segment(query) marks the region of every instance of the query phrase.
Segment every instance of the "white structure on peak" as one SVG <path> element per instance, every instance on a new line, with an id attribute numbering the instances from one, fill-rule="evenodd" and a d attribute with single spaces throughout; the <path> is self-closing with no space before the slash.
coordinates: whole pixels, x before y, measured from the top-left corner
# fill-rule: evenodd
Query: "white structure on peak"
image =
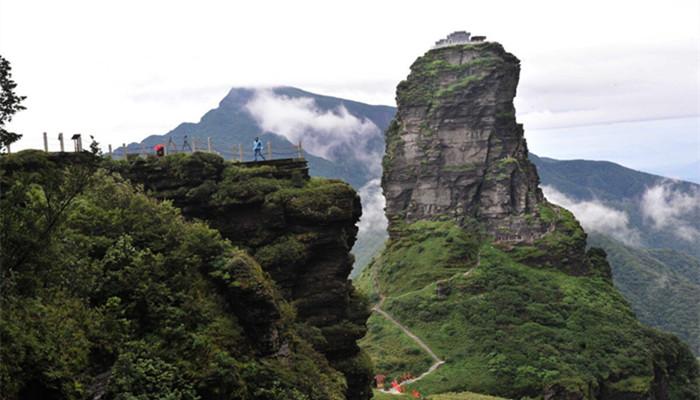
<path id="1" fill-rule="evenodd" d="M 439 48 L 446 47 L 454 45 L 466 44 L 478 42 L 484 42 L 486 38 L 485 36 L 471 36 L 471 32 L 461 31 L 455 31 L 447 36 L 447 37 L 436 42 L 433 48 Z"/>

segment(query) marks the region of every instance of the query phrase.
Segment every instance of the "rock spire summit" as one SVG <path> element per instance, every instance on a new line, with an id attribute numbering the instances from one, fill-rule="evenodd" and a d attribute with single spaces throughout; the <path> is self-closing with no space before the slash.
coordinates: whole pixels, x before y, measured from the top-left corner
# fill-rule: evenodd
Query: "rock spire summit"
<path id="1" fill-rule="evenodd" d="M 386 212 L 390 222 L 390 231 L 402 222 L 409 223 L 419 220 L 449 217 L 461 222 L 476 217 L 499 242 L 534 242 L 551 228 L 538 216 L 538 207 L 544 200 L 535 168 L 527 157 L 528 152 L 522 126 L 516 122 L 513 102 L 519 77 L 520 61 L 496 42 L 469 43 L 433 48 L 415 61 L 407 79 L 399 84 L 397 91 L 397 114 L 386 134 L 387 149 L 384 161 L 383 187 L 387 201 Z"/>

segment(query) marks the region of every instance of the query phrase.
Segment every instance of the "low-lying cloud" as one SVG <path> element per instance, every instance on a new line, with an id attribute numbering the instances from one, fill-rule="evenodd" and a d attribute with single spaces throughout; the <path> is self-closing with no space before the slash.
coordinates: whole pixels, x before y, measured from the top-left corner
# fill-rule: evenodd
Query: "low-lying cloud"
<path id="1" fill-rule="evenodd" d="M 386 231 L 388 225 L 388 221 L 384 213 L 384 209 L 386 202 L 382 190 L 380 179 L 373 179 L 363 186 L 359 191 L 362 202 L 363 210 L 363 214 L 358 224 L 359 232 L 361 234 L 374 231 Z"/>
<path id="2" fill-rule="evenodd" d="M 640 244 L 640 235 L 637 230 L 630 226 L 629 218 L 626 212 L 617 210 L 607 206 L 597 201 L 579 201 L 572 199 L 554 188 L 546 185 L 541 187 L 548 200 L 569 210 L 574 214 L 586 231 L 605 234 L 614 238 L 628 245 L 635 246 Z"/>
<path id="3" fill-rule="evenodd" d="M 672 185 L 669 183 L 657 185 L 647 189 L 643 195 L 640 206 L 642 214 L 646 220 L 651 221 L 652 227 L 658 230 L 665 229 L 670 229 L 679 238 L 688 241 L 700 240 L 700 231 L 690 223 L 700 212 L 700 191 L 696 190 L 691 192 L 683 192 L 674 189 Z"/>
<path id="4" fill-rule="evenodd" d="M 382 135 L 381 130 L 370 120 L 353 115 L 342 105 L 331 110 L 324 110 L 318 107 L 314 99 L 309 97 L 291 97 L 284 95 L 279 95 L 268 89 L 260 89 L 245 107 L 263 130 L 281 135 L 294 144 L 301 141 L 305 150 L 311 154 L 332 161 L 342 158 L 352 157 L 367 167 L 371 175 L 377 177 L 381 175 L 381 165 L 382 153 L 370 149 L 370 141 Z M 367 181 L 358 191 L 362 201 L 363 213 L 358 225 L 360 235 L 372 232 L 386 231 L 388 223 L 384 213 L 385 200 L 379 178 Z"/>
<path id="5" fill-rule="evenodd" d="M 375 176 L 381 175 L 381 154 L 369 149 L 369 141 L 381 135 L 381 130 L 370 120 L 353 115 L 342 105 L 332 110 L 324 110 L 318 107 L 314 99 L 309 97 L 291 97 L 284 95 L 279 95 L 268 89 L 260 89 L 246 106 L 247 109 L 263 130 L 275 133 L 283 136 L 292 143 L 302 142 L 304 149 L 311 154 L 334 162 L 340 158 L 350 156 L 364 163 Z"/>

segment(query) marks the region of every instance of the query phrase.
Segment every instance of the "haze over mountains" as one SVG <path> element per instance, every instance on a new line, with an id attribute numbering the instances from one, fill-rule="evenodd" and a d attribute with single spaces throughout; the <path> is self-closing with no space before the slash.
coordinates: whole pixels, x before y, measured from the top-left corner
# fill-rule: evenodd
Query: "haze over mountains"
<path id="1" fill-rule="evenodd" d="M 383 129 L 387 126 L 395 111 L 393 107 L 369 105 L 349 100 L 313 94 L 293 87 L 278 87 L 266 89 L 233 88 L 216 108 L 206 113 L 198 123 L 183 123 L 164 135 L 152 135 L 142 141 L 148 146 L 167 142 L 170 137 L 180 147 L 186 134 L 189 141 L 198 140 L 199 148 L 205 148 L 207 137 L 211 137 L 215 150 L 228 159 L 239 159 L 238 144 L 243 145 L 244 162 L 253 160 L 252 144 L 255 137 L 260 136 L 263 141 L 271 143 L 273 153 L 280 153 L 276 158 L 296 156 L 296 144 L 301 141 L 313 175 L 342 178 L 357 188 L 381 174 L 380 160 L 383 150 Z M 141 147 L 133 143 L 129 148 L 138 151 Z"/>
<path id="2" fill-rule="evenodd" d="M 590 241 L 608 251 L 615 283 L 632 304 L 633 308 L 643 322 L 675 333 L 689 343 L 696 354 L 700 354 L 700 321 L 697 311 L 698 278 L 700 261 L 700 185 L 636 171 L 610 162 L 581 160 L 561 161 L 529 154 L 537 168 L 545 195 L 552 201 L 571 210 L 591 235 Z M 183 123 L 164 135 L 150 136 L 142 142 L 148 146 L 166 142 L 170 137 L 179 147 L 187 134 L 190 142 L 196 137 L 200 148 L 204 147 L 207 137 L 211 137 L 216 150 L 226 158 L 238 158 L 238 145 L 242 144 L 245 161 L 252 158 L 251 143 L 257 135 L 270 142 L 274 151 L 288 151 L 301 140 L 312 175 L 339 178 L 349 182 L 358 189 L 363 201 L 363 215 L 359 225 L 358 239 L 353 251 L 356 257 L 355 276 L 382 246 L 387 236 L 383 210 L 385 203 L 379 184 L 380 162 L 384 149 L 384 132 L 395 112 L 395 107 L 369 105 L 350 100 L 319 95 L 289 86 L 265 89 L 233 88 L 217 107 L 204 115 L 198 123 Z M 131 149 L 138 150 L 140 145 L 132 144 Z"/>
<path id="3" fill-rule="evenodd" d="M 690 345 L 696 355 L 700 354 L 700 255 L 700 185 L 674 180 L 633 170 L 608 162 L 579 160 L 561 161 L 529 155 L 536 166 L 541 178 L 544 192 L 549 200 L 572 211 L 589 234 L 589 245 L 605 248 L 612 268 L 614 283 L 627 299 L 640 320 L 647 324 L 676 334 Z"/>

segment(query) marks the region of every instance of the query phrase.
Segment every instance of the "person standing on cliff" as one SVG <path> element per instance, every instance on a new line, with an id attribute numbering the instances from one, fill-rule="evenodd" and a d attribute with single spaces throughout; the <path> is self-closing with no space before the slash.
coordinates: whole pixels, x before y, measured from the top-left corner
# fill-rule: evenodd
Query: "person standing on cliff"
<path id="1" fill-rule="evenodd" d="M 262 153 L 263 145 L 261 140 L 257 137 L 256 137 L 253 144 L 254 156 L 254 161 L 258 162 L 258 156 L 264 161 L 265 159 Z"/>

